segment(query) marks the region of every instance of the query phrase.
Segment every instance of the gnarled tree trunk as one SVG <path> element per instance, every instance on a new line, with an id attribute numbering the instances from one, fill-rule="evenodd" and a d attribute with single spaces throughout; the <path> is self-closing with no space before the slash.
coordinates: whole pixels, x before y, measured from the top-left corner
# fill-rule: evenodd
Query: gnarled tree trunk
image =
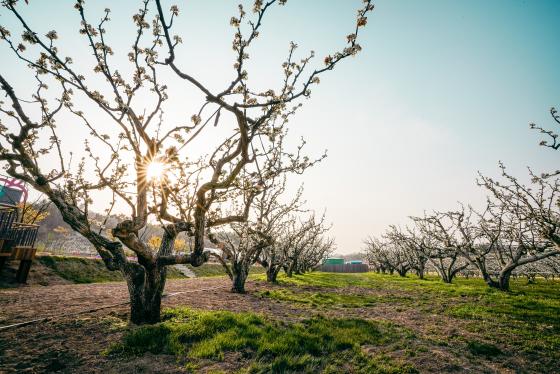
<path id="1" fill-rule="evenodd" d="M 287 276 L 291 278 L 293 275 L 294 264 L 293 262 L 289 265 L 284 267 L 284 270 Z"/>
<path id="2" fill-rule="evenodd" d="M 167 272 L 166 266 L 159 263 L 158 261 L 152 262 L 139 256 L 138 263 L 127 263 L 123 270 L 129 290 L 131 309 L 130 321 L 135 324 L 152 324 L 160 321 L 161 303 L 166 280 Z M 158 252 L 158 256 L 163 256 L 170 255 L 173 251 L 177 232 L 169 226 L 165 230 Z"/>
<path id="3" fill-rule="evenodd" d="M 496 282 L 489 274 L 485 272 L 486 273 L 482 273 L 482 276 L 484 281 L 489 287 L 499 289 L 499 282 Z"/>
<path id="4" fill-rule="evenodd" d="M 445 264 L 445 258 L 441 258 L 437 257 L 439 258 L 430 259 L 430 261 L 435 268 L 444 283 L 452 283 L 452 281 L 457 274 L 468 266 L 468 264 L 458 265 L 460 266 L 455 267 L 457 261 L 457 257 L 453 257 L 449 258 L 449 263 Z"/>
<path id="5" fill-rule="evenodd" d="M 419 265 L 416 269 L 416 273 L 420 280 L 425 278 L 425 265 L 423 264 L 421 265 Z"/>
<path id="6" fill-rule="evenodd" d="M 160 321 L 161 303 L 163 291 L 165 286 L 166 272 L 166 268 L 157 266 L 148 270 L 141 266 L 134 264 L 134 266 L 130 266 L 130 270 L 125 271 L 125 276 L 129 290 L 131 307 L 130 310 L 130 321 L 135 324 L 152 324 Z"/>
<path id="7" fill-rule="evenodd" d="M 492 277 L 488 272 L 485 267 L 479 267 L 479 269 L 485 282 L 489 287 L 503 291 L 509 291 L 509 283 L 512 273 L 516 266 L 510 264 L 502 269 L 502 270 L 498 275 L 497 279 L 495 281 Z"/>
<path id="8" fill-rule="evenodd" d="M 499 285 L 499 289 L 503 291 L 509 291 L 510 287 L 510 279 L 512 272 L 512 271 L 503 271 L 500 274 L 498 281 Z"/>
<path id="9" fill-rule="evenodd" d="M 248 273 L 243 271 L 236 274 L 234 274 L 232 281 L 232 287 L 231 291 L 235 293 L 245 293 L 245 285 L 248 274 Z"/>
<path id="10" fill-rule="evenodd" d="M 406 275 L 409 270 L 409 268 L 404 266 L 398 266 L 396 269 L 396 270 L 400 277 L 406 277 Z"/>
<path id="11" fill-rule="evenodd" d="M 270 266 L 266 269 L 267 281 L 268 282 L 273 283 L 277 283 L 277 276 L 281 268 L 280 266 Z"/>
<path id="12" fill-rule="evenodd" d="M 231 267 L 231 273 L 229 274 L 232 281 L 232 285 L 231 292 L 236 293 L 245 293 L 245 284 L 248 276 L 249 270 L 249 265 L 242 262 L 235 262 Z"/>

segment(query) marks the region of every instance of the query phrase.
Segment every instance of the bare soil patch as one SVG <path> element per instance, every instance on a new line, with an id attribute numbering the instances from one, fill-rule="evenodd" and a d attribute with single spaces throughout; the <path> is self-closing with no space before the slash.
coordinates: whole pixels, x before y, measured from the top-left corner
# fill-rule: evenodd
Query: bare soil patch
<path id="1" fill-rule="evenodd" d="M 186 371 L 184 364 L 173 356 L 148 354 L 140 357 L 107 357 L 101 353 L 112 343 L 119 341 L 127 328 L 128 306 L 122 305 L 84 314 L 72 315 L 85 310 L 126 302 L 128 297 L 126 286 L 123 282 L 97 284 L 38 286 L 27 286 L 0 290 L 0 326 L 38 318 L 60 316 L 46 322 L 0 331 L 0 373 L 77 372 L 100 373 L 179 373 Z M 401 326 L 411 332 L 405 343 L 400 341 L 380 352 L 378 347 L 363 347 L 364 352 L 373 355 L 384 355 L 413 364 L 422 372 L 453 372 L 462 371 L 486 373 L 536 372 L 530 365 L 530 357 L 507 352 L 497 358 L 486 358 L 470 355 L 462 341 L 481 338 L 468 330 L 467 322 L 440 313 L 428 313 L 409 303 L 379 303 L 364 308 L 316 307 L 267 299 L 258 296 L 257 291 L 286 287 L 295 292 L 306 292 L 316 288 L 271 285 L 261 281 L 250 281 L 247 286 L 248 294 L 231 294 L 229 278 L 219 277 L 168 281 L 163 307 L 186 306 L 191 308 L 207 310 L 251 311 L 289 323 L 318 314 L 335 317 L 370 319 Z M 221 364 L 211 363 L 200 370 L 207 372 L 218 369 L 230 372 L 244 364 L 232 353 Z M 340 289 L 326 291 L 392 296 L 396 292 L 347 287 Z"/>

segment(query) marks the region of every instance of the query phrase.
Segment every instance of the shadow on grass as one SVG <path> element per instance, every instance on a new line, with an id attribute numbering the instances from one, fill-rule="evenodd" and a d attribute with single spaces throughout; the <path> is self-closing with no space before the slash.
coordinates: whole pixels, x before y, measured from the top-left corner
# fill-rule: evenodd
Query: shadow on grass
<path id="1" fill-rule="evenodd" d="M 290 302 L 304 302 L 311 305 L 344 303 L 343 299 L 349 299 L 348 305 L 356 305 L 368 303 L 366 292 L 361 292 L 359 288 L 365 288 L 380 291 L 376 305 L 383 303 L 394 305 L 399 308 L 412 308 L 423 313 L 434 314 L 443 313 L 452 317 L 473 322 L 470 329 L 491 340 L 503 340 L 507 335 L 509 344 L 518 349 L 534 352 L 540 351 L 555 355 L 560 347 L 560 281 L 537 279 L 535 283 L 529 284 L 523 279 L 511 279 L 511 292 L 505 292 L 490 288 L 479 278 L 456 278 L 452 284 L 443 283 L 433 275 L 421 280 L 414 276 L 401 277 L 394 275 L 371 273 L 348 274 L 313 272 L 302 275 L 295 275 L 290 278 L 283 275 L 278 278 L 280 286 L 296 286 L 303 291 L 306 287 L 323 288 L 319 293 L 315 288 L 313 292 L 271 291 L 269 297 Z M 331 294 L 330 289 L 347 288 L 348 292 L 337 298 L 323 298 L 313 297 L 313 293 Z M 355 297 L 363 297 L 361 302 Z"/>
<path id="2" fill-rule="evenodd" d="M 270 321 L 259 315 L 251 313 L 235 313 L 224 311 L 197 311 L 182 308 L 165 311 L 166 320 L 160 324 L 135 328 L 126 333 L 121 342 L 111 346 L 106 353 L 120 355 L 140 355 L 146 352 L 173 354 L 187 362 L 193 370 L 200 360 L 222 361 L 227 359 L 227 352 L 240 352 L 246 372 L 266 373 L 271 372 L 348 372 L 411 373 L 416 371 L 413 367 L 381 356 L 377 357 L 364 354 L 360 348 L 364 345 L 384 345 L 401 339 L 401 334 L 396 327 L 359 319 L 334 319 L 322 317 L 315 317 L 292 324 Z"/>

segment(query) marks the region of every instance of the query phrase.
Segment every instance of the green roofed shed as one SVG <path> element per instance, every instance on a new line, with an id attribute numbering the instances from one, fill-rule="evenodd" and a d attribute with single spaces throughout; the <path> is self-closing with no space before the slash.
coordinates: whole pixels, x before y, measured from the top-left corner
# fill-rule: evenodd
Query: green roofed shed
<path id="1" fill-rule="evenodd" d="M 343 265 L 345 264 L 345 260 L 342 258 L 326 258 L 323 264 L 326 265 Z"/>

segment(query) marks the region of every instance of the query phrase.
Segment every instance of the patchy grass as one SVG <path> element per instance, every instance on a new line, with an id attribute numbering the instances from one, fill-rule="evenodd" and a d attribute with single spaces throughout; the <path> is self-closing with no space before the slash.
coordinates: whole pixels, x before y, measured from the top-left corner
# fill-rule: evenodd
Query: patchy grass
<path id="1" fill-rule="evenodd" d="M 384 356 L 365 354 L 360 347 L 368 345 L 386 345 L 402 339 L 408 333 L 391 325 L 358 319 L 341 318 L 337 319 L 318 316 L 296 323 L 288 324 L 269 320 L 262 316 L 251 313 L 235 313 L 224 311 L 196 311 L 184 308 L 166 310 L 165 321 L 157 325 L 134 328 L 127 332 L 120 343 L 112 345 L 106 353 L 110 355 L 141 355 L 147 352 L 173 354 L 186 363 L 189 368 L 196 369 L 199 362 L 220 362 L 229 354 L 240 354 L 237 368 L 249 373 L 288 372 L 313 372 L 322 371 L 327 373 L 348 372 L 409 373 L 417 371 L 411 366 Z"/>
<path id="2" fill-rule="evenodd" d="M 38 256 L 36 260 L 43 265 L 53 270 L 53 272 L 62 278 L 75 283 L 98 283 L 105 282 L 124 281 L 122 274 L 118 271 L 109 271 L 105 266 L 101 259 L 79 257 L 67 256 Z M 187 266 L 194 272 L 197 277 L 222 276 L 226 275 L 221 264 L 206 263 L 198 267 Z M 171 266 L 168 269 L 168 279 L 176 279 L 187 278 L 180 271 Z M 251 270 L 251 274 L 259 274 L 265 272 L 261 266 L 253 266 Z"/>
<path id="3" fill-rule="evenodd" d="M 226 275 L 223 268 L 221 264 L 207 263 L 197 267 L 194 267 L 189 264 L 185 265 L 198 277 L 225 276 Z"/>
<path id="4" fill-rule="evenodd" d="M 523 279 L 512 279 L 510 292 L 504 292 L 489 288 L 481 279 L 475 278 L 468 279 L 458 278 L 451 284 L 447 284 L 434 277 L 421 280 L 414 276 L 403 277 L 370 273 L 349 274 L 321 273 L 317 272 L 303 275 L 294 275 L 291 279 L 283 275 L 279 277 L 279 284 L 286 286 L 296 286 L 301 289 L 308 287 L 323 287 L 327 293 L 330 288 L 360 287 L 382 293 L 384 302 L 389 302 L 398 310 L 413 308 L 427 314 L 444 314 L 467 322 L 469 331 L 477 334 L 489 341 L 503 342 L 515 351 L 525 351 L 529 353 L 544 352 L 557 356 L 560 348 L 560 282 L 540 279 L 530 285 Z M 304 296 L 291 297 L 292 291 L 281 291 L 277 294 L 272 294 L 273 298 L 300 302 Z M 467 342 L 469 351 L 477 351 L 476 344 Z M 359 289 L 352 292 L 359 294 Z"/>
<path id="5" fill-rule="evenodd" d="M 335 274 L 311 273 L 289 279 L 282 275 L 277 286 L 255 281 L 247 295 L 231 295 L 225 290 L 201 294 L 186 294 L 166 299 L 166 305 L 182 306 L 164 312 L 163 322 L 152 326 L 134 327 L 129 324 L 125 307 L 99 320 L 91 317 L 46 324 L 42 329 L 14 330 L 5 340 L 22 342 L 15 348 L 8 344 L 4 348 L 3 363 L 17 369 L 24 362 L 40 371 L 51 364 L 36 357 L 38 343 L 44 351 L 56 351 L 73 336 L 72 351 L 79 350 L 80 361 L 70 362 L 68 372 L 85 372 L 94 361 L 104 371 L 127 372 L 159 372 L 256 373 L 283 372 L 364 373 L 410 372 L 417 370 L 433 373 L 454 372 L 503 372 L 558 373 L 560 358 L 560 282 L 539 280 L 528 286 L 524 280 L 513 280 L 511 292 L 501 292 L 490 289 L 478 279 L 457 279 L 453 285 L 445 284 L 430 276 L 427 280 L 378 274 Z M 42 302 L 59 303 L 56 292 L 46 298 L 49 288 L 40 291 Z M 11 290 L 0 296 L 7 300 L 37 299 L 26 297 L 15 298 Z M 228 279 L 208 279 L 207 283 L 229 285 Z M 35 287 L 25 287 L 15 291 L 37 295 Z M 6 302 L 6 308 L 18 307 L 16 302 Z M 104 356 L 98 355 L 100 346 L 107 348 Z M 96 285 L 98 289 L 123 285 Z M 52 290 L 68 292 L 71 286 Z M 181 282 L 172 282 L 173 287 L 182 287 Z M 195 282 L 203 287 L 204 280 Z M 251 278 L 263 279 L 260 274 Z M 181 308 L 185 304 L 194 309 Z M 256 310 L 264 314 L 247 312 Z M 84 287 L 74 287 L 82 292 Z"/>
<path id="6" fill-rule="evenodd" d="M 424 279 L 420 279 L 414 275 L 409 275 L 406 277 L 401 277 L 397 275 L 379 274 L 371 272 L 365 273 L 335 273 L 314 272 L 301 275 L 295 275 L 288 277 L 284 274 L 278 275 L 278 283 L 283 285 L 308 286 L 334 288 L 350 287 L 350 286 L 384 290 L 414 291 L 429 292 L 435 294 L 440 294 L 450 296 L 457 296 L 478 295 L 495 291 L 488 287 L 481 279 L 475 278 L 468 279 L 462 278 L 456 278 L 452 284 L 447 284 L 440 281 L 438 277 L 430 275 Z M 514 287 L 524 288 L 522 282 L 513 280 Z M 264 276 L 255 276 L 256 279 L 265 280 Z M 556 283 L 560 286 L 560 282 Z"/>
<path id="7" fill-rule="evenodd" d="M 38 256 L 37 261 L 47 267 L 51 268 L 58 276 L 75 283 L 95 283 L 100 282 L 123 281 L 122 274 L 117 271 L 111 271 L 107 270 L 102 260 L 89 258 L 60 256 Z"/>
<path id="8" fill-rule="evenodd" d="M 374 285 L 366 275 L 368 273 L 360 273 L 356 274 L 348 273 L 345 274 L 341 273 L 333 273 L 314 272 L 301 275 L 293 275 L 292 277 L 288 277 L 283 273 L 279 274 L 277 279 L 279 284 L 301 286 L 311 286 L 337 288 L 351 286 L 372 287 Z M 266 277 L 262 275 L 254 276 L 255 279 L 262 280 L 266 280 Z"/>
<path id="9" fill-rule="evenodd" d="M 255 294 L 260 297 L 289 302 L 301 303 L 309 305 L 313 307 L 320 306 L 349 308 L 364 307 L 374 306 L 379 300 L 379 298 L 370 296 L 338 293 L 330 292 L 307 292 L 303 291 L 297 292 L 287 289 L 278 289 L 276 290 L 272 290 L 260 291 Z"/>
<path id="10" fill-rule="evenodd" d="M 560 299 L 557 294 L 551 293 L 548 297 L 538 296 L 529 292 L 505 293 L 497 291 L 479 299 L 477 303 L 471 302 L 454 305 L 449 309 L 448 314 L 458 318 L 472 320 L 470 327 L 471 331 L 480 333 L 489 338 L 500 340 L 507 336 L 507 341 L 517 349 L 529 352 L 552 352 L 560 350 Z"/>

